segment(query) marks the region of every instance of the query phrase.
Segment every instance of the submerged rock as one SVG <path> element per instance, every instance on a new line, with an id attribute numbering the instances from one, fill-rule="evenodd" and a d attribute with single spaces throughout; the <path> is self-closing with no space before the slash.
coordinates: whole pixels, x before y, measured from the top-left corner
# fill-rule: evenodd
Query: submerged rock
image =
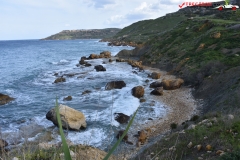
<path id="1" fill-rule="evenodd" d="M 121 88 L 126 87 L 126 83 L 123 81 L 111 81 L 110 83 L 109 81 L 105 87 L 106 90 L 117 89 L 123 89 Z"/>
<path id="2" fill-rule="evenodd" d="M 10 102 L 11 101 L 15 99 L 7 95 L 0 93 L 0 105 L 3 105 Z"/>
<path id="3" fill-rule="evenodd" d="M 114 113 L 115 117 L 115 120 L 119 122 L 121 124 L 128 123 L 128 122 L 130 118 L 131 117 L 122 113 Z"/>
<path id="4" fill-rule="evenodd" d="M 139 98 L 143 97 L 144 93 L 144 88 L 141 86 L 137 86 L 133 88 L 132 89 L 132 95 L 135 97 Z"/>
<path id="5" fill-rule="evenodd" d="M 84 114 L 79 111 L 76 110 L 65 105 L 60 104 L 59 107 L 59 112 L 61 119 L 62 123 L 62 127 L 65 129 L 76 130 L 80 130 L 82 128 L 86 128 L 87 125 L 86 120 Z M 53 108 L 46 114 L 46 118 L 51 121 L 52 121 L 54 125 L 58 126 L 57 117 L 55 108 Z"/>
<path id="6" fill-rule="evenodd" d="M 54 83 L 65 82 L 66 82 L 66 79 L 64 77 L 61 77 L 57 78 L 54 82 Z"/>

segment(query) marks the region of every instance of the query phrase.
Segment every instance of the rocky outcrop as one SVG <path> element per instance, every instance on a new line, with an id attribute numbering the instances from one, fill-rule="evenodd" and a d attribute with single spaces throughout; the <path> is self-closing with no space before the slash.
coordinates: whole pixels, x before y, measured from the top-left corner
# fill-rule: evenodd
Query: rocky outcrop
<path id="1" fill-rule="evenodd" d="M 0 149 L 2 149 L 7 146 L 8 146 L 8 144 L 5 140 L 1 139 L 0 140 Z"/>
<path id="2" fill-rule="evenodd" d="M 140 61 L 128 60 L 128 64 L 132 66 L 133 67 L 143 68 L 142 65 L 142 61 Z"/>
<path id="3" fill-rule="evenodd" d="M 151 75 L 148 76 L 151 77 L 153 79 L 159 79 L 161 75 L 160 73 L 156 72 L 152 72 Z"/>
<path id="4" fill-rule="evenodd" d="M 13 100 L 15 99 L 7 95 L 0 93 L 0 105 L 3 105 L 8 103 Z"/>
<path id="5" fill-rule="evenodd" d="M 110 83 L 109 81 L 105 87 L 106 90 L 117 89 L 123 89 L 121 88 L 126 87 L 126 83 L 123 81 L 111 81 Z"/>
<path id="6" fill-rule="evenodd" d="M 130 118 L 130 116 L 128 116 L 122 113 L 114 113 L 115 117 L 115 120 L 121 124 L 128 123 L 128 122 Z"/>
<path id="7" fill-rule="evenodd" d="M 87 90 L 86 90 L 82 92 L 82 95 L 91 93 L 93 91 Z"/>
<path id="8" fill-rule="evenodd" d="M 63 99 L 65 101 L 71 101 L 72 100 L 72 96 L 68 96 Z"/>
<path id="9" fill-rule="evenodd" d="M 59 107 L 59 113 L 61 118 L 62 126 L 64 129 L 75 130 L 80 130 L 82 128 L 86 128 L 87 125 L 86 120 L 84 114 L 79 111 L 76 110 L 65 105 L 60 104 Z M 51 121 L 52 121 L 54 125 L 58 126 L 56 111 L 56 110 L 57 109 L 53 108 L 46 114 L 46 118 Z"/>
<path id="10" fill-rule="evenodd" d="M 98 65 L 93 68 L 96 69 L 97 72 L 102 71 L 106 71 L 106 68 L 101 65 Z"/>
<path id="11" fill-rule="evenodd" d="M 95 54 L 89 54 L 91 55 L 87 58 L 90 59 L 95 59 L 99 58 L 99 56 Z"/>
<path id="12" fill-rule="evenodd" d="M 153 88 L 162 87 L 162 82 L 156 81 L 154 83 L 153 81 L 150 85 L 150 88 Z"/>
<path id="13" fill-rule="evenodd" d="M 108 51 L 104 51 L 100 53 L 100 56 L 103 58 L 111 58 L 111 52 Z"/>
<path id="14" fill-rule="evenodd" d="M 130 50 L 124 49 L 120 51 L 116 56 L 121 57 L 125 57 L 132 56 L 133 52 L 133 50 Z"/>
<path id="15" fill-rule="evenodd" d="M 174 79 L 168 80 L 164 79 L 162 80 L 163 88 L 163 89 L 168 90 L 172 90 L 180 88 L 181 86 L 184 82 L 184 80 L 179 78 L 178 79 Z"/>
<path id="16" fill-rule="evenodd" d="M 158 87 L 154 89 L 150 94 L 154 95 L 158 95 L 159 96 L 163 95 L 163 87 Z"/>
<path id="17" fill-rule="evenodd" d="M 135 97 L 140 98 L 144 96 L 144 88 L 141 86 L 137 86 L 133 88 L 132 89 L 132 95 Z"/>
<path id="18" fill-rule="evenodd" d="M 66 82 L 66 79 L 64 77 L 60 77 L 58 78 L 53 82 L 55 83 Z"/>

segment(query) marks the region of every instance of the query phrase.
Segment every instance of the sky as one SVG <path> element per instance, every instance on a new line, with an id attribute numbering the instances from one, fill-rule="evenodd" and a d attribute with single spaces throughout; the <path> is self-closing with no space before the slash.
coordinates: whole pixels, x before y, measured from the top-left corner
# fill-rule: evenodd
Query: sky
<path id="1" fill-rule="evenodd" d="M 200 1 L 196 0 L 184 1 L 186 0 L 120 0 L 0 0 L 0 40 L 9 40 L 32 39 L 41 39 L 57 33 L 63 30 L 86 29 L 120 28 L 123 28 L 137 21 L 149 19 L 154 19 L 179 10 L 179 5 L 185 2 L 207 2 L 211 0 Z"/>

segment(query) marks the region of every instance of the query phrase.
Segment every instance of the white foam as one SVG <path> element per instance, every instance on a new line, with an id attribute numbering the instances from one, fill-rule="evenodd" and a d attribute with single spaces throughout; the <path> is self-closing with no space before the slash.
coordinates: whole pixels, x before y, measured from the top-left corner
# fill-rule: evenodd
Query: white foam
<path id="1" fill-rule="evenodd" d="M 67 136 L 67 140 L 68 139 L 74 143 L 77 144 L 83 144 L 90 145 L 95 147 L 99 147 L 103 146 L 105 145 L 103 144 L 107 142 L 105 141 L 112 142 L 113 138 L 112 133 L 109 133 L 108 130 L 104 130 L 103 128 L 94 128 L 83 131 L 77 132 L 69 132 Z"/>

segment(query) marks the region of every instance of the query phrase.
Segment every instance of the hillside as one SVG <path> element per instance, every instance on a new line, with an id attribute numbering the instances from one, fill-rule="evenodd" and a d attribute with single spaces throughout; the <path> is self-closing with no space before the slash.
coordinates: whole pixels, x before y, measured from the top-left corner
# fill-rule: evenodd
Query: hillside
<path id="1" fill-rule="evenodd" d="M 189 87 L 193 88 L 193 95 L 198 100 L 203 100 L 203 106 L 201 109 L 202 113 L 194 118 L 182 124 L 174 124 L 172 127 L 173 134 L 167 134 L 165 138 L 156 143 L 152 146 L 146 148 L 135 158 L 146 157 L 162 159 L 219 159 L 221 153 L 228 153 L 221 159 L 236 159 L 240 158 L 240 148 L 239 144 L 240 122 L 239 116 L 240 110 L 240 16 L 240 10 L 234 11 L 222 11 L 193 7 L 187 7 L 176 12 L 154 20 L 144 21 L 137 22 L 125 28 L 110 40 L 110 44 L 126 44 L 137 46 L 132 52 L 122 52 L 117 55 L 120 57 L 139 58 L 145 65 L 161 69 L 184 79 L 185 87 Z M 150 22 L 152 27 L 158 25 L 159 30 L 154 30 L 155 34 L 151 34 L 153 29 L 144 30 L 139 29 L 142 25 L 147 26 Z M 191 142 L 193 143 L 191 147 L 186 146 Z M 187 128 L 191 125 L 195 125 L 197 127 Z M 234 115 L 232 120 L 228 115 Z M 197 145 L 202 146 L 198 151 Z M 212 146 L 209 148 L 205 147 L 208 145 Z M 131 29 L 136 32 L 129 32 Z M 177 131 L 184 132 L 181 134 Z M 139 34 L 139 38 L 135 36 Z M 204 139 L 207 135 L 208 139 Z M 179 20 L 174 21 L 175 18 Z"/>
<path id="2" fill-rule="evenodd" d="M 105 29 L 88 29 L 70 30 L 64 30 L 58 33 L 42 39 L 43 40 L 60 40 L 77 39 L 98 39 L 111 37 L 113 36 L 121 30 L 117 28 L 107 28 Z"/>

